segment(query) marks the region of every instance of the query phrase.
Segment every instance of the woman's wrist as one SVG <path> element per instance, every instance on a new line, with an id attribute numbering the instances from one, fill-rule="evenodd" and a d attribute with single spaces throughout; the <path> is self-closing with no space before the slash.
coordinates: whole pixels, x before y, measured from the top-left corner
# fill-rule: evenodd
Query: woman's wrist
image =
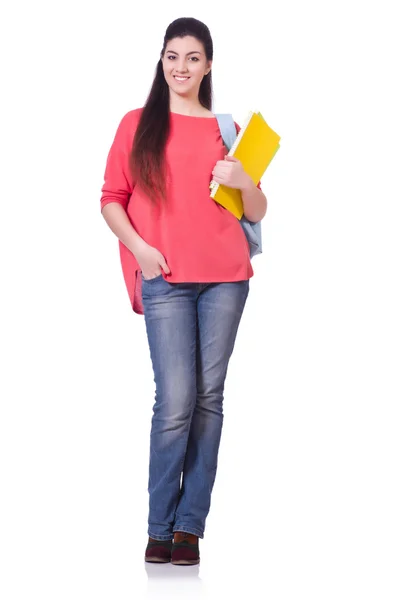
<path id="1" fill-rule="evenodd" d="M 144 248 L 147 247 L 147 243 L 135 232 L 135 233 L 132 237 L 130 244 L 128 246 L 129 250 L 135 255 L 141 253 Z"/>
<path id="2" fill-rule="evenodd" d="M 248 192 L 252 190 L 256 186 L 254 182 L 251 177 L 247 174 L 245 175 L 247 175 L 243 184 L 240 188 L 241 193 Z"/>

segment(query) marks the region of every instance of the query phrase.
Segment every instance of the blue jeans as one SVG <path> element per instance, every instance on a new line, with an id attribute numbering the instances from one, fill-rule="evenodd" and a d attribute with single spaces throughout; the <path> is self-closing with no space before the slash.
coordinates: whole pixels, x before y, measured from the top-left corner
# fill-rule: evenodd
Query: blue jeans
<path id="1" fill-rule="evenodd" d="M 142 279 L 142 297 L 146 327 L 156 387 L 156 394 L 151 426 L 148 488 L 149 498 L 148 535 L 157 540 L 172 540 L 174 531 L 184 531 L 204 538 L 205 521 L 209 511 L 211 494 L 217 469 L 217 459 L 223 421 L 223 392 L 228 365 L 234 346 L 238 328 L 249 290 L 249 280 L 217 283 L 169 283 L 161 275 L 149 280 Z"/>

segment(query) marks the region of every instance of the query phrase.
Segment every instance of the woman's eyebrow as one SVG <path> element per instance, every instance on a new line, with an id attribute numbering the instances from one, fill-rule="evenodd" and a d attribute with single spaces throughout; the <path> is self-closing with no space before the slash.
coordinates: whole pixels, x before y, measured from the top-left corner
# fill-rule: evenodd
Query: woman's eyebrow
<path id="1" fill-rule="evenodd" d="M 189 52 L 185 55 L 189 55 L 192 54 L 197 53 L 201 54 L 201 52 L 197 51 L 192 51 L 190 52 Z M 177 55 L 178 55 L 178 53 L 172 50 L 167 50 L 167 52 L 171 52 Z"/>

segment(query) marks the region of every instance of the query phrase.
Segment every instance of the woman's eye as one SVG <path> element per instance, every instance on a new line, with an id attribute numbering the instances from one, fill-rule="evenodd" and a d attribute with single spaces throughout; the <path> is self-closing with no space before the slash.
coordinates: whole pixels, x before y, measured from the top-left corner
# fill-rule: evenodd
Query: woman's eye
<path id="1" fill-rule="evenodd" d="M 193 58 L 195 62 L 199 60 L 198 57 L 194 57 L 196 56 L 190 58 L 193 60 Z M 170 59 L 172 59 L 177 58 L 173 55 L 169 55 L 168 58 Z"/>

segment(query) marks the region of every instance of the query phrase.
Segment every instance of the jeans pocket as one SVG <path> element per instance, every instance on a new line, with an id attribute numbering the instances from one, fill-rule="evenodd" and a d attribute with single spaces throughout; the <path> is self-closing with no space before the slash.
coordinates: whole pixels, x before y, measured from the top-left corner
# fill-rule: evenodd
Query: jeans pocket
<path id="1" fill-rule="evenodd" d="M 153 282 L 157 280 L 158 280 L 164 276 L 161 274 L 153 278 L 147 279 L 144 277 L 143 273 L 141 273 L 142 279 L 142 281 L 149 283 Z"/>

